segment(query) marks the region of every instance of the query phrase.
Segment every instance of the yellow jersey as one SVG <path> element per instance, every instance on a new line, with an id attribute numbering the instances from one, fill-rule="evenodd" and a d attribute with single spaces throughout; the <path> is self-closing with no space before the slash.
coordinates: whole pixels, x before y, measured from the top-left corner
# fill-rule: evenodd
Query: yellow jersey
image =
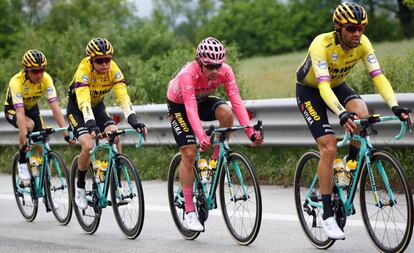
<path id="1" fill-rule="evenodd" d="M 26 111 L 33 108 L 37 103 L 39 99 L 43 96 L 47 98 L 49 103 L 54 102 L 58 100 L 57 94 L 51 76 L 46 72 L 44 72 L 43 77 L 40 83 L 32 83 L 27 76 L 26 72 L 22 70 L 12 77 L 9 83 L 9 85 L 6 93 L 5 106 L 10 106 L 14 108 L 24 107 Z"/>
<path id="2" fill-rule="evenodd" d="M 69 87 L 69 97 L 77 103 L 84 116 L 85 122 L 90 119 L 94 119 L 94 117 L 91 109 L 101 103 L 108 92 L 113 89 L 117 100 L 121 107 L 126 118 L 132 113 L 134 113 L 127 91 L 125 83 L 125 79 L 121 71 L 117 65 L 113 60 L 110 63 L 109 71 L 105 73 L 99 73 L 94 69 L 91 61 L 91 57 L 86 57 L 81 62 Z"/>
<path id="3" fill-rule="evenodd" d="M 332 89 L 342 84 L 354 66 L 361 60 L 362 60 L 370 76 L 373 80 L 376 88 L 390 107 L 397 105 L 395 95 L 391 86 L 386 78 L 383 74 L 379 63 L 375 55 L 374 50 L 368 38 L 364 35 L 362 35 L 358 46 L 347 51 L 342 49 L 337 33 L 335 31 L 318 35 L 313 41 L 310 46 L 306 57 L 304 61 L 298 69 L 296 73 L 296 82 L 301 85 L 320 89 L 321 95 L 328 106 L 338 115 L 346 110 L 340 103 L 332 91 Z"/>

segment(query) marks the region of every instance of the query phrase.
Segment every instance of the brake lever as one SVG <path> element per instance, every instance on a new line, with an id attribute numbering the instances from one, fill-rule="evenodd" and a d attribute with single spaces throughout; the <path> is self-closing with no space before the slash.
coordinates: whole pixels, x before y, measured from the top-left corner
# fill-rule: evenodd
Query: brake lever
<path id="1" fill-rule="evenodd" d="M 259 131 L 262 138 L 264 139 L 264 134 L 262 122 L 261 120 L 258 120 L 257 124 L 253 126 L 254 130 Z"/>
<path id="2" fill-rule="evenodd" d="M 210 137 L 210 142 L 212 145 L 214 141 L 214 137 L 213 133 L 215 129 L 215 126 L 214 125 L 210 125 L 209 129 L 208 129 L 205 131 L 206 135 Z"/>

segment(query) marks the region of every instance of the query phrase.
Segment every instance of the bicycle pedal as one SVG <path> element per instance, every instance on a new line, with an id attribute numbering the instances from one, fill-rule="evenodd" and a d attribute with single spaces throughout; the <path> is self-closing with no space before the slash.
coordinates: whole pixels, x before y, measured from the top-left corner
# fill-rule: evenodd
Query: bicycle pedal
<path id="1" fill-rule="evenodd" d="M 31 185 L 30 180 L 21 180 L 19 184 L 19 187 L 24 188 L 29 187 Z"/>
<path id="2" fill-rule="evenodd" d="M 337 239 L 329 238 L 328 236 L 329 239 L 337 241 L 341 241 L 339 240 L 344 241 L 345 239 L 346 238 Z"/>

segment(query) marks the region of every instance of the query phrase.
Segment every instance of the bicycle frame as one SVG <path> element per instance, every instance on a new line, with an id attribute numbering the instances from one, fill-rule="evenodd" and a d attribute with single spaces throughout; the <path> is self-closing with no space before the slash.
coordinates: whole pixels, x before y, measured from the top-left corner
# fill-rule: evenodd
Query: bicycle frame
<path id="1" fill-rule="evenodd" d="M 355 124 L 362 126 L 361 133 L 352 136 L 348 133 L 346 133 L 342 141 L 337 144 L 338 147 L 342 147 L 346 145 L 349 140 L 353 140 L 360 141 L 361 144 L 358 156 L 359 157 L 356 170 L 355 171 L 349 187 L 347 195 L 344 188 L 336 184 L 334 179 L 334 186 L 338 191 L 338 196 L 344 205 L 345 215 L 349 216 L 353 214 L 353 202 L 357 188 L 358 183 L 365 164 L 368 171 L 369 178 L 372 188 L 375 204 L 379 207 L 383 206 L 379 199 L 372 170 L 371 154 L 375 150 L 370 141 L 370 138 L 367 129 L 369 125 L 364 125 L 362 120 L 354 120 Z M 379 161 L 376 161 L 376 166 L 383 181 L 386 186 L 387 192 L 392 202 L 395 202 L 395 198 L 393 194 L 386 174 L 384 169 Z M 316 182 L 318 178 L 316 174 L 306 195 L 307 201 L 312 206 L 323 208 L 322 202 L 316 202 L 311 199 L 311 194 Z M 394 138 L 397 140 L 401 139 L 405 135 L 406 127 L 406 122 L 401 121 L 400 133 Z M 400 119 L 395 116 L 386 116 L 384 117 L 378 117 L 376 122 L 368 122 L 370 123 L 398 120 Z"/>
<path id="2" fill-rule="evenodd" d="M 49 161 L 48 154 L 52 151 L 48 142 L 48 141 L 40 140 L 42 141 L 33 142 L 32 144 L 35 146 L 42 146 L 42 163 L 39 167 L 39 176 L 33 176 L 33 190 L 35 191 L 31 198 L 39 198 L 45 196 L 44 187 L 44 181 L 45 173 L 48 173 L 49 178 L 52 176 L 49 168 Z M 47 130 L 41 130 L 43 131 L 35 132 L 31 133 L 28 138 L 29 140 L 29 145 L 31 144 L 31 137 L 42 136 L 42 132 Z M 57 129 L 52 129 L 52 133 L 57 132 L 67 131 L 67 128 L 55 128 Z M 62 172 L 57 164 L 54 160 L 54 165 L 58 170 L 60 180 L 62 177 Z M 30 149 L 26 154 L 26 159 L 28 162 L 32 155 L 32 151 Z M 19 191 L 31 194 L 30 193 L 31 189 L 19 188 Z M 63 187 L 64 183 L 61 182 Z"/>
<path id="3" fill-rule="evenodd" d="M 217 166 L 211 182 L 210 189 L 208 189 L 208 185 L 205 183 L 201 183 L 201 176 L 199 172 L 200 171 L 196 162 L 195 169 L 195 177 L 194 192 L 194 196 L 196 196 L 197 188 L 201 188 L 206 198 L 209 211 L 216 208 L 216 191 L 218 184 L 219 177 L 222 165 L 223 164 L 224 166 L 228 184 L 231 184 L 231 181 L 228 169 L 228 159 L 227 154 L 231 151 L 226 137 L 226 132 L 232 132 L 238 130 L 247 128 L 247 126 L 235 126 L 237 127 L 221 128 L 213 129 L 211 132 L 211 136 L 214 136 L 215 132 L 220 133 L 219 139 L 213 141 L 213 147 L 220 144 L 219 154 L 217 162 Z M 243 179 L 240 170 L 237 163 L 233 161 L 233 165 L 236 173 L 241 183 L 243 183 Z M 243 191 L 243 195 L 246 196 L 247 192 L 246 187 L 242 184 Z M 200 152 L 198 151 L 196 155 L 196 161 L 200 159 Z"/>
<path id="4" fill-rule="evenodd" d="M 118 153 L 115 142 L 102 143 L 98 142 L 98 137 L 96 143 L 95 141 L 94 147 L 90 152 L 90 161 L 92 165 L 95 160 L 96 152 L 99 150 L 108 149 L 108 165 L 106 173 L 104 182 L 100 182 L 99 180 L 95 180 L 96 176 L 92 167 L 90 172 L 94 177 L 93 188 L 96 189 L 99 199 L 99 203 L 100 207 L 104 208 L 108 206 L 110 202 L 107 198 L 109 190 L 109 179 L 112 172 L 115 177 L 115 182 L 119 181 L 118 180 L 116 171 L 118 167 L 116 160 Z M 127 129 L 123 130 L 118 130 L 119 135 L 125 133 L 136 133 L 138 136 L 138 143 L 136 144 L 136 148 L 141 147 L 143 142 L 143 134 L 138 132 L 134 129 Z M 129 176 L 125 168 L 121 167 L 128 181 L 130 192 L 133 192 L 133 188 L 131 184 Z M 114 169 L 115 173 L 111 171 Z"/>

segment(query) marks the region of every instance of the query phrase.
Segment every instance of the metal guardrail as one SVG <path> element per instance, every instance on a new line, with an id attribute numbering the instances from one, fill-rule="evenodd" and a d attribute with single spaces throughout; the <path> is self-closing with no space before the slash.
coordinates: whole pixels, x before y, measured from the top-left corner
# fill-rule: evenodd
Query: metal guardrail
<path id="1" fill-rule="evenodd" d="M 278 99 L 250 100 L 245 102 L 247 109 L 253 113 L 252 124 L 259 119 L 263 121 L 265 136 L 265 146 L 278 146 L 283 147 L 290 146 L 294 147 L 303 146 L 314 146 L 315 142 L 311 135 L 309 130 L 303 117 L 297 108 L 296 99 L 292 98 Z M 175 145 L 175 143 L 169 121 L 167 115 L 167 108 L 166 104 L 154 104 L 146 105 L 134 106 L 134 110 L 138 113 L 140 120 L 146 124 L 149 130 L 147 141 L 146 145 Z M 414 133 L 408 133 L 402 140 L 396 141 L 392 138 L 399 132 L 399 127 L 398 122 L 394 123 L 384 123 L 377 126 L 379 135 L 371 136 L 371 139 L 375 145 L 384 146 L 414 146 Z M 18 131 L 6 121 L 3 112 L 0 116 L 0 145 L 16 145 L 18 142 Z M 382 115 L 391 115 L 392 113 L 379 95 L 362 95 L 363 100 L 366 102 L 371 113 L 378 113 Z M 414 93 L 405 93 L 396 95 L 400 105 L 414 109 Z M 250 144 L 243 131 L 238 131 L 232 136 L 231 143 L 247 145 Z M 122 119 L 118 125 L 119 128 L 128 128 L 129 126 L 123 118 L 121 108 L 107 108 L 108 113 L 112 115 L 120 115 Z M 52 115 L 51 110 L 41 110 L 41 113 L 47 126 L 57 127 Z M 337 116 L 332 113 L 328 113 L 331 124 L 337 134 L 343 134 L 343 128 L 339 126 L 339 121 Z M 63 136 L 56 135 L 52 135 L 51 144 L 64 144 Z M 122 143 L 129 144 L 136 143 L 132 139 L 124 139 Z M 207 127 L 211 124 L 218 124 L 218 122 L 205 122 L 203 126 Z"/>

